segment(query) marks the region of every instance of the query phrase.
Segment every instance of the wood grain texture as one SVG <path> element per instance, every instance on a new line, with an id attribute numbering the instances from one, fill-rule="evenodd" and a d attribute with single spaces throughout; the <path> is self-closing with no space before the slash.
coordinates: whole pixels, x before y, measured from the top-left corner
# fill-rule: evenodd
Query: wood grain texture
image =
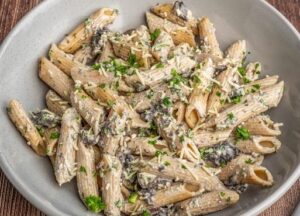
<path id="1" fill-rule="evenodd" d="M 45 215 L 24 199 L 20 194 L 7 179 L 0 169 L 0 216 L 18 216 L 22 215 L 35 216 L 43 216 Z M 20 19 L 35 6 L 43 0 L 0 0 L 0 44 L 5 37 Z M 300 180 L 298 180 L 292 188 L 278 201 L 272 206 L 261 214 L 260 216 L 272 216 L 276 215 L 285 216 L 290 216 L 300 199 Z M 300 0 L 267 0 L 273 5 L 290 20 L 295 27 L 300 31 Z"/>

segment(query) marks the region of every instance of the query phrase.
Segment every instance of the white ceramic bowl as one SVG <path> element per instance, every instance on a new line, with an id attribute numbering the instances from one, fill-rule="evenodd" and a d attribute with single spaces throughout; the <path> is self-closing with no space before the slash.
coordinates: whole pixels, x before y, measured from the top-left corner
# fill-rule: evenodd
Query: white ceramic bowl
<path id="1" fill-rule="evenodd" d="M 65 34 L 71 30 L 94 10 L 103 6 L 107 6 L 119 9 L 120 15 L 111 29 L 123 31 L 144 23 L 144 12 L 159 1 L 147 0 L 111 0 L 107 1 L 93 0 L 49 0 L 43 2 L 31 12 L 19 23 L 2 44 L 0 52 L 0 96 L 1 109 L 0 140 L 0 163 L 4 172 L 17 189 L 33 204 L 47 214 L 59 216 L 72 215 L 92 215 L 85 208 L 77 196 L 75 183 L 67 184 L 60 188 L 55 181 L 49 161 L 34 154 L 16 130 L 6 115 L 5 107 L 9 99 L 14 98 L 19 99 L 24 105 L 27 110 L 33 110 L 39 107 L 44 107 L 44 97 L 47 87 L 38 79 L 37 72 L 39 57 L 46 55 L 49 45 L 54 42 L 59 42 Z M 236 39 L 246 39 L 248 43 L 248 48 L 251 52 L 250 59 L 261 61 L 263 65 L 263 73 L 268 74 L 279 74 L 281 79 L 285 80 L 286 86 L 283 100 L 278 108 L 270 112 L 273 119 L 284 123 L 283 133 L 280 138 L 283 144 L 278 153 L 268 157 L 263 164 L 270 169 L 276 182 L 274 186 L 266 189 L 252 188 L 242 195 L 239 203 L 233 207 L 211 215 L 256 215 L 276 201 L 280 196 L 284 194 L 299 176 L 300 172 L 299 164 L 300 156 L 299 134 L 300 130 L 300 39 L 299 35 L 292 25 L 279 13 L 263 0 L 186 0 L 185 2 L 192 10 L 195 16 L 209 16 L 217 28 L 217 35 L 223 49 Z"/>

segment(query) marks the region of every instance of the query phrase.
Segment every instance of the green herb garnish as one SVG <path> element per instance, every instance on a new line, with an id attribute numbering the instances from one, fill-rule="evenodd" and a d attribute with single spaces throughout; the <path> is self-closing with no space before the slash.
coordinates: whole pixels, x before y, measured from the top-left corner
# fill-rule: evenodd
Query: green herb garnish
<path id="1" fill-rule="evenodd" d="M 52 132 L 50 135 L 50 139 L 58 139 L 60 137 L 60 133 L 58 132 Z"/>
<path id="2" fill-rule="evenodd" d="M 229 120 L 233 120 L 234 118 L 234 114 L 232 113 L 228 113 L 227 116 Z"/>
<path id="3" fill-rule="evenodd" d="M 246 140 L 250 139 L 250 134 L 248 130 L 246 128 L 242 127 L 238 127 L 236 130 L 236 137 L 239 141 L 240 139 L 242 140 Z"/>
<path id="4" fill-rule="evenodd" d="M 144 210 L 141 215 L 144 216 L 151 216 L 150 212 L 148 210 Z"/>
<path id="5" fill-rule="evenodd" d="M 150 38 L 153 43 L 156 39 L 157 39 L 161 32 L 161 30 L 159 29 L 155 29 L 153 33 L 150 34 Z"/>
<path id="6" fill-rule="evenodd" d="M 87 174 L 86 168 L 84 166 L 80 166 L 79 171 L 79 172 L 83 172 L 83 173 Z"/>
<path id="7" fill-rule="evenodd" d="M 88 209 L 93 212 L 98 213 L 105 209 L 106 206 L 102 200 L 101 197 L 91 195 L 91 196 L 86 197 L 84 201 Z"/>
<path id="8" fill-rule="evenodd" d="M 136 203 L 137 199 L 138 201 L 138 195 L 139 197 L 138 193 L 134 192 L 132 193 L 131 193 L 128 199 L 129 203 L 133 203 L 132 204 Z"/>
<path id="9" fill-rule="evenodd" d="M 169 107 L 173 104 L 172 103 L 169 97 L 164 97 L 162 101 L 162 102 L 165 107 Z"/>
<path id="10" fill-rule="evenodd" d="M 137 63 L 137 58 L 135 54 L 130 54 L 128 58 L 128 62 L 131 67 L 138 68 L 139 66 L 138 61 Z"/>
<path id="11" fill-rule="evenodd" d="M 250 159 L 245 160 L 245 163 L 248 164 L 254 164 L 254 161 L 253 160 L 249 158 Z"/>
<path id="12" fill-rule="evenodd" d="M 160 63 L 157 64 L 156 63 L 155 68 L 159 69 L 157 68 L 164 68 L 164 64 L 160 62 Z"/>
<path id="13" fill-rule="evenodd" d="M 155 145 L 157 142 L 157 140 L 155 139 L 151 140 L 148 140 L 148 144 L 153 145 Z"/>

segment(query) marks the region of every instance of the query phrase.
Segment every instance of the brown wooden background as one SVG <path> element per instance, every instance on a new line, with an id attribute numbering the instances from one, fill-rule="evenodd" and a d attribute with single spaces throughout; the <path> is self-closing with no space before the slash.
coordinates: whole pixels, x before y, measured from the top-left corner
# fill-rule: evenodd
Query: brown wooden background
<path id="1" fill-rule="evenodd" d="M 25 200 L 15 188 L 11 184 L 0 169 L 0 216 L 28 216 L 44 216 L 44 214 Z M 23 16 L 35 6 L 43 0 L 0 0 L 0 44 L 8 33 Z M 260 216 L 290 216 L 300 199 L 300 180 L 298 180 L 296 184 L 277 202 L 272 206 L 261 214 Z M 291 21 L 296 28 L 300 31 L 300 0 L 267 0 L 273 5 Z"/>

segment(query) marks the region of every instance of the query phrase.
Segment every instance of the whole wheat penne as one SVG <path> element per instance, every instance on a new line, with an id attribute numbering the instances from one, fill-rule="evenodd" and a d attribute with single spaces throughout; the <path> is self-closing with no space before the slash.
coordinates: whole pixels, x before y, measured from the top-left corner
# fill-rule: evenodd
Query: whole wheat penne
<path id="1" fill-rule="evenodd" d="M 226 140 L 228 139 L 232 131 L 231 129 L 226 129 L 228 130 L 214 130 L 216 131 L 208 130 L 197 130 L 194 132 L 194 136 L 193 139 L 195 143 L 198 148 L 201 147 L 211 146 Z"/>
<path id="2" fill-rule="evenodd" d="M 81 119 L 79 115 L 74 108 L 70 108 L 65 111 L 62 117 L 61 129 L 58 143 L 55 164 L 54 169 L 57 182 L 60 186 L 65 183 L 70 181 L 76 174 L 76 162 L 75 157 L 77 148 L 77 144 L 78 134 L 80 129 Z"/>
<path id="3" fill-rule="evenodd" d="M 206 193 L 194 198 L 189 199 L 185 201 L 178 203 L 176 206 L 178 210 L 178 214 L 184 216 L 188 216 L 205 215 L 214 212 L 219 211 L 237 203 L 239 199 L 239 194 L 233 191 L 229 190 L 218 190 L 220 191 L 215 191 Z"/>
<path id="4" fill-rule="evenodd" d="M 158 84 L 164 81 L 169 81 L 172 77 L 172 71 L 176 70 L 179 74 L 183 74 L 187 75 L 189 74 L 191 69 L 195 67 L 196 64 L 195 61 L 188 57 L 183 56 L 179 56 L 181 57 L 174 58 L 168 61 L 168 63 L 162 68 L 157 68 L 151 69 L 148 71 L 144 71 L 140 72 L 137 74 L 129 76 L 125 78 L 125 81 L 128 85 L 133 87 L 139 91 L 140 91 Z"/>
<path id="5" fill-rule="evenodd" d="M 73 53 L 81 47 L 84 43 L 88 43 L 90 41 L 93 34 L 97 29 L 101 29 L 110 24 L 114 21 L 117 15 L 117 11 L 115 9 L 107 8 L 101 8 L 94 13 L 83 23 L 82 23 L 76 28 L 66 37 L 60 42 L 59 47 L 59 48 L 68 53 Z"/>
<path id="6" fill-rule="evenodd" d="M 28 145 L 32 147 L 32 148 L 37 154 L 41 156 L 45 156 L 46 154 L 46 149 L 45 144 L 42 138 L 37 129 L 26 113 L 26 112 L 21 104 L 21 103 L 16 100 L 11 100 L 8 105 L 7 110 L 9 116 L 11 120 L 27 142 Z"/>
<path id="7" fill-rule="evenodd" d="M 70 98 L 72 106 L 76 108 L 77 111 L 82 117 L 93 129 L 95 135 L 97 135 L 100 131 L 100 122 L 101 124 L 104 120 L 105 116 L 105 111 L 103 107 L 97 104 L 97 102 L 95 101 L 86 94 L 83 89 L 79 87 L 80 88 L 75 88 L 71 93 Z"/>
<path id="8" fill-rule="evenodd" d="M 52 44 L 49 53 L 49 55 L 51 62 L 64 72 L 66 74 L 69 76 L 71 76 L 71 72 L 73 68 L 86 68 L 87 66 L 76 59 L 72 54 L 68 54 L 66 53 L 62 50 L 58 48 L 56 44 Z"/>
<path id="9" fill-rule="evenodd" d="M 59 139 L 60 133 L 60 128 L 58 127 L 53 127 L 55 128 L 50 128 L 46 129 L 43 137 L 45 144 L 46 148 L 46 152 L 48 156 L 54 156 L 56 153 L 57 144 Z"/>
<path id="10" fill-rule="evenodd" d="M 212 78 L 214 74 L 215 69 L 214 71 L 213 63 L 211 59 L 207 59 L 202 63 L 202 67 L 194 72 L 193 76 L 197 77 L 197 80 L 199 80 L 202 82 L 200 84 L 194 83 L 194 87 L 192 92 L 189 98 L 189 103 L 186 109 L 185 118 L 186 121 L 189 126 L 189 127 L 193 128 L 195 127 L 197 123 L 199 123 L 203 122 L 206 116 L 207 105 L 208 99 L 210 93 L 210 89 L 213 83 L 212 82 Z"/>
<path id="11" fill-rule="evenodd" d="M 276 75 L 272 76 L 268 76 L 262 79 L 256 80 L 247 84 L 243 86 L 244 90 L 245 93 L 247 94 L 252 93 L 269 86 L 273 85 L 277 83 L 279 77 Z"/>
<path id="12" fill-rule="evenodd" d="M 156 39 L 151 49 L 151 52 L 155 59 L 163 62 L 167 60 L 168 56 L 169 53 L 172 47 L 174 47 L 174 43 L 172 37 L 166 31 L 162 30 L 161 30 L 159 35 Z"/>
<path id="13" fill-rule="evenodd" d="M 102 159 L 102 152 L 99 146 L 97 145 L 92 145 L 94 151 L 95 161 L 95 165 L 97 174 L 96 177 L 97 175 L 97 180 L 98 188 L 100 188 L 101 190 L 102 186 L 102 179 L 100 175 L 98 174 L 99 168 L 98 166 Z"/>
<path id="14" fill-rule="evenodd" d="M 259 114 L 269 109 L 278 105 L 281 99 L 283 94 L 284 82 L 280 82 L 280 83 L 267 87 L 263 89 L 259 92 L 246 96 L 246 98 L 242 100 L 243 102 L 232 106 L 223 111 L 217 116 L 210 119 L 201 126 L 204 128 L 215 126 L 218 128 L 233 128 L 243 122 L 247 120 L 251 117 Z M 248 105 L 251 104 L 251 106 Z"/>
<path id="15" fill-rule="evenodd" d="M 186 8 L 186 7 L 183 2 L 176 1 L 174 4 L 166 3 L 162 4 L 158 4 L 151 8 L 151 11 L 155 14 L 161 17 L 181 26 L 190 28 L 196 36 L 198 33 L 197 20 L 192 16 L 192 12 Z"/>
<path id="16" fill-rule="evenodd" d="M 230 45 L 227 49 L 225 53 L 225 58 L 231 63 L 236 64 L 240 64 L 245 57 L 246 55 L 246 41 L 244 40 L 238 40 L 238 41 Z"/>
<path id="17" fill-rule="evenodd" d="M 215 32 L 216 31 L 215 28 L 211 22 L 207 17 L 204 17 L 199 21 L 198 26 L 199 34 L 201 42 L 201 49 L 202 49 L 204 53 L 208 53 L 208 54 L 222 58 L 223 54 L 221 50 L 220 49 L 219 44 L 216 37 Z"/>
<path id="18" fill-rule="evenodd" d="M 102 165 L 101 171 L 103 172 L 102 183 L 102 193 L 103 199 L 106 205 L 105 212 L 107 215 L 118 216 L 120 215 L 120 210 L 118 206 L 115 204 L 118 202 L 122 202 L 123 198 L 121 192 L 121 184 L 120 186 L 121 180 L 122 166 L 118 158 L 115 157 L 108 154 L 103 154 Z"/>
<path id="19" fill-rule="evenodd" d="M 164 140 L 160 140 L 156 138 L 136 137 L 127 142 L 127 147 L 131 152 L 132 154 L 146 156 L 156 156 L 154 155 L 158 152 L 156 151 L 163 151 L 169 153 L 168 146 L 167 144 Z"/>
<path id="20" fill-rule="evenodd" d="M 182 201 L 196 196 L 203 193 L 205 191 L 198 185 L 194 185 L 183 183 L 185 184 L 176 184 L 171 186 L 171 187 L 161 190 L 156 191 L 155 195 L 153 196 L 151 205 L 149 208 L 153 209 L 157 208 Z"/>
<path id="21" fill-rule="evenodd" d="M 189 28 L 180 26 L 162 18 L 157 16 L 152 13 L 148 12 L 146 12 L 146 17 L 148 26 L 151 33 L 155 31 L 156 29 L 160 29 L 164 30 L 170 34 L 173 40 L 175 45 L 179 45 L 181 43 L 188 43 L 191 47 L 195 47 L 196 45 L 194 36 L 193 32 Z"/>
<path id="22" fill-rule="evenodd" d="M 70 108 L 70 106 L 68 102 L 64 100 L 58 95 L 53 91 L 51 90 L 49 90 L 46 95 L 46 104 L 48 109 L 54 113 L 60 116 L 62 116 L 66 109 Z"/>
<path id="23" fill-rule="evenodd" d="M 92 48 L 90 45 L 85 45 L 87 46 L 84 46 L 78 50 L 74 53 L 74 61 L 80 62 L 81 63 L 85 65 L 92 63 L 95 56 L 93 55 Z"/>
<path id="24" fill-rule="evenodd" d="M 99 196 L 99 190 L 97 182 L 97 176 L 95 175 L 96 171 L 95 164 L 95 154 L 92 146 L 88 146 L 84 144 L 80 138 L 78 140 L 78 149 L 76 152 L 77 174 L 76 173 L 77 186 L 78 192 L 81 199 L 86 206 L 86 198 L 90 196 Z"/>
<path id="25" fill-rule="evenodd" d="M 268 170 L 260 165 L 262 162 L 262 158 L 264 157 L 259 157 L 255 158 L 249 155 L 245 155 L 241 154 L 236 158 L 229 162 L 226 166 L 222 168 L 220 174 L 219 172 L 218 176 L 221 181 L 233 181 L 236 183 L 240 183 L 259 184 L 263 186 L 269 186 L 273 183 L 273 179 L 272 176 Z"/>
<path id="26" fill-rule="evenodd" d="M 281 143 L 277 138 L 268 136 L 253 136 L 248 140 L 240 140 L 236 142 L 236 145 L 238 149 L 244 153 L 249 153 L 249 154 L 253 153 L 264 154 L 270 154 L 275 152 L 281 147 Z"/>
<path id="27" fill-rule="evenodd" d="M 199 185 L 202 187 L 198 190 L 204 189 L 208 191 L 225 188 L 216 176 L 215 176 L 208 170 L 203 166 L 200 166 L 196 164 L 189 162 L 185 160 L 164 155 L 160 155 L 160 157 L 153 158 L 153 159 L 147 162 L 142 165 L 141 170 L 143 172 L 154 174 L 158 176 L 172 179 L 176 179 L 193 185 Z"/>
<path id="28" fill-rule="evenodd" d="M 58 68 L 48 60 L 46 58 L 42 58 L 40 64 L 39 77 L 49 86 L 63 98 L 64 100 L 69 101 L 70 99 L 70 93 L 72 89 L 74 84 L 72 80 Z"/>
<path id="29" fill-rule="evenodd" d="M 279 127 L 283 124 L 279 123 L 275 123 L 271 120 L 269 116 L 265 115 L 259 115 L 249 119 L 243 123 L 243 127 L 244 127 L 248 130 L 250 134 L 254 135 L 271 136 L 277 136 L 281 134 L 280 128 Z"/>
<path id="30" fill-rule="evenodd" d="M 151 61 L 151 55 L 146 51 L 139 47 L 136 47 L 134 43 L 135 42 L 123 40 L 111 40 L 111 42 L 114 52 L 114 54 L 118 57 L 122 58 L 122 59 L 127 61 L 129 59 L 130 55 L 135 55 L 136 58 L 139 65 L 140 66 L 147 69 L 150 67 Z"/>

